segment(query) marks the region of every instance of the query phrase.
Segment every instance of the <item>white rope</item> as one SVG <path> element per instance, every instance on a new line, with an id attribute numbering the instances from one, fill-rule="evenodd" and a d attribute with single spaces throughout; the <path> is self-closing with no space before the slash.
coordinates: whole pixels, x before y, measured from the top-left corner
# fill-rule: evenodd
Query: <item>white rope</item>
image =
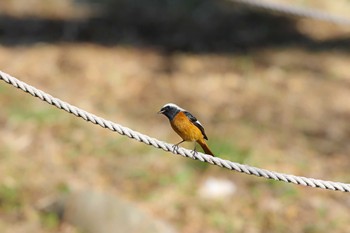
<path id="1" fill-rule="evenodd" d="M 251 7 L 264 9 L 266 10 L 280 13 L 294 16 L 307 18 L 324 21 L 336 24 L 345 25 L 350 25 L 350 19 L 334 15 L 329 14 L 325 12 L 309 8 L 301 7 L 285 4 L 268 1 L 256 0 L 230 0 L 230 1 Z"/>
<path id="2" fill-rule="evenodd" d="M 176 151 L 173 150 L 173 145 L 160 141 L 156 139 L 132 130 L 128 128 L 96 116 L 81 109 L 71 105 L 65 102 L 31 86 L 1 71 L 0 72 L 0 79 L 11 85 L 20 89 L 48 103 L 75 115 L 100 126 L 117 132 L 122 135 L 125 135 L 136 140 L 155 147 L 180 155 L 205 162 L 239 172 L 257 176 L 300 185 L 345 192 L 350 192 L 350 184 L 328 181 L 285 174 L 240 164 L 238 163 L 204 154 L 199 152 L 193 154 L 191 150 L 188 150 L 181 147 Z"/>

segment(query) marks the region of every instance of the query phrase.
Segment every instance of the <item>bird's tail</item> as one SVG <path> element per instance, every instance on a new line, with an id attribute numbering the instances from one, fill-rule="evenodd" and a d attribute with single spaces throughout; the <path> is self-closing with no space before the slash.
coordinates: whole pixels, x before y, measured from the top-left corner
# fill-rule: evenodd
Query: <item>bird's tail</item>
<path id="1" fill-rule="evenodd" d="M 202 139 L 197 141 L 198 143 L 202 148 L 206 154 L 214 156 L 213 152 L 210 150 L 207 144 L 204 140 L 205 139 Z"/>

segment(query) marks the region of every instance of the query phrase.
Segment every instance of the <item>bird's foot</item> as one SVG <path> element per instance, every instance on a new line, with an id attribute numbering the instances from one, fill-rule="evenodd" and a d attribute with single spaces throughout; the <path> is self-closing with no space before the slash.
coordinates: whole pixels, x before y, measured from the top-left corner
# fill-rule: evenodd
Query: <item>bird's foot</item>
<path id="1" fill-rule="evenodd" d="M 173 151 L 171 152 L 176 153 L 177 153 L 179 148 L 179 145 L 185 141 L 183 139 L 182 141 L 178 143 L 173 145 Z"/>
<path id="2" fill-rule="evenodd" d="M 192 150 L 192 155 L 194 156 L 198 153 L 196 149 Z"/>
<path id="3" fill-rule="evenodd" d="M 179 148 L 179 146 L 180 145 L 176 144 L 172 146 L 173 151 L 172 149 L 173 154 L 174 153 L 177 153 Z"/>

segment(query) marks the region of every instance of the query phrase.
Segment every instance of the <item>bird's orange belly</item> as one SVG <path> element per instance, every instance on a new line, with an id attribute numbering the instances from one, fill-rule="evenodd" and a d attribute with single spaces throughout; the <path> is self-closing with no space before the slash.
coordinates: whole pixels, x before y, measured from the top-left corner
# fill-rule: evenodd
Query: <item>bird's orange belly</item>
<path id="1" fill-rule="evenodd" d="M 190 121 L 185 114 L 182 114 L 181 112 L 176 115 L 171 123 L 171 125 L 174 130 L 183 140 L 188 141 L 196 141 L 203 138 L 203 136 L 199 128 L 192 123 Z"/>

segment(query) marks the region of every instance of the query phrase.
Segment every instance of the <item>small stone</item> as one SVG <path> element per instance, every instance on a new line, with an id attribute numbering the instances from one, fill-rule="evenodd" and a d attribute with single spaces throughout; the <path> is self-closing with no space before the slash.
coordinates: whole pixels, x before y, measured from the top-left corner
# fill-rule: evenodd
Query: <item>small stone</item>
<path id="1" fill-rule="evenodd" d="M 210 177 L 211 178 L 206 179 L 199 189 L 199 194 L 202 198 L 213 199 L 220 199 L 231 196 L 236 192 L 236 188 L 235 184 L 231 181 L 227 179 L 222 179 Z"/>

